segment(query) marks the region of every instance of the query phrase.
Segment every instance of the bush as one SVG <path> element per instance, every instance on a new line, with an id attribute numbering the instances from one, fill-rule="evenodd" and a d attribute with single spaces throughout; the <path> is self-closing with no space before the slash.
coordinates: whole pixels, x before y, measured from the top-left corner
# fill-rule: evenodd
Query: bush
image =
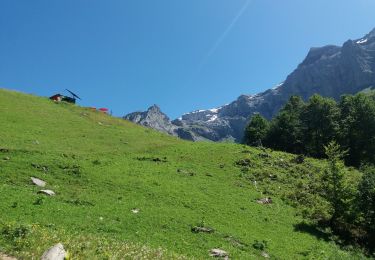
<path id="1" fill-rule="evenodd" d="M 358 212 L 359 212 L 363 228 L 367 233 L 367 237 L 368 245 L 370 246 L 370 250 L 375 251 L 375 167 L 365 167 L 363 170 L 364 173 L 361 181 L 358 186 L 357 207 Z"/>
<path id="2" fill-rule="evenodd" d="M 27 244 L 26 238 L 31 232 L 31 228 L 27 227 L 29 226 L 15 224 L 11 223 L 13 224 L 7 224 L 2 227 L 1 231 L 1 235 L 5 241 L 6 240 L 14 249 L 19 250 L 21 250 L 23 247 L 28 246 L 28 242 Z"/>

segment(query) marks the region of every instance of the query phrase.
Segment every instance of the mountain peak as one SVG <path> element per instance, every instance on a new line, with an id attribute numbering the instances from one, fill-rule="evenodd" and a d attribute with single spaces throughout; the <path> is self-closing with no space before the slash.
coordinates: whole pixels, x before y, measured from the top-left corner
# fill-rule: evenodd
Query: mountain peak
<path id="1" fill-rule="evenodd" d="M 368 38 L 372 38 L 375 37 L 375 28 L 371 30 L 367 35 Z"/>
<path id="2" fill-rule="evenodd" d="M 150 112 L 161 112 L 161 110 L 159 106 L 155 104 L 151 106 L 148 108 L 149 113 Z"/>
<path id="3" fill-rule="evenodd" d="M 319 47 L 311 47 L 305 59 L 302 63 L 302 65 L 307 65 L 314 64 L 314 63 L 322 58 L 330 56 L 340 51 L 340 47 L 333 45 L 325 45 L 327 46 Z"/>

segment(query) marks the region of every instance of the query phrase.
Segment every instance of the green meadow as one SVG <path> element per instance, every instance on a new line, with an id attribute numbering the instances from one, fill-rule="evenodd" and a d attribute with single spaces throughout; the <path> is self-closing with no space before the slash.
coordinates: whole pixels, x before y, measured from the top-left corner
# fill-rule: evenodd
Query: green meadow
<path id="1" fill-rule="evenodd" d="M 181 140 L 96 111 L 65 103 L 54 103 L 48 99 L 6 90 L 0 90 L 0 252 L 22 259 L 39 259 L 45 250 L 60 241 L 69 253 L 69 259 L 209 259 L 209 249 L 218 248 L 226 251 L 231 259 L 262 259 L 267 256 L 271 259 L 364 259 L 363 255 L 340 248 L 321 232 L 308 226 L 302 217 L 300 208 L 288 199 L 299 184 L 303 185 L 305 180 L 319 174 L 325 166 L 326 162 L 307 158 L 303 163 L 295 163 L 295 155 L 236 144 L 200 142 L 195 143 Z M 46 188 L 41 188 L 32 184 L 30 177 L 37 177 L 47 182 Z M 193 227 L 210 227 L 214 232 L 192 232 Z M 56 196 L 46 196 L 37 192 L 42 189 L 49 189 L 55 191 Z M 272 204 L 261 204 L 256 201 L 266 197 L 272 197 Z M 351 168 L 352 175 L 360 174 Z"/>

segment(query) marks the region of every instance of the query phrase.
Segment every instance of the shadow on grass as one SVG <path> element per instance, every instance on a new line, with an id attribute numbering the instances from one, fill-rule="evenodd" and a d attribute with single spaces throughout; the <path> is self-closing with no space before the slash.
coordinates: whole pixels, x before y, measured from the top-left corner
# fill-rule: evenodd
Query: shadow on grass
<path id="1" fill-rule="evenodd" d="M 314 225 L 303 222 L 300 223 L 295 225 L 294 226 L 294 231 L 311 234 L 312 235 L 319 239 L 326 241 L 330 241 L 330 235 L 320 230 Z"/>

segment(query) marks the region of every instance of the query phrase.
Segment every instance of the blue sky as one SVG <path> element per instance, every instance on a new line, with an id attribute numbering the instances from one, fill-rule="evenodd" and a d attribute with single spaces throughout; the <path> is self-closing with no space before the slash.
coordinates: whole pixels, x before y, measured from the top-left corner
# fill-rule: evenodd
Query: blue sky
<path id="1" fill-rule="evenodd" d="M 305 57 L 310 47 L 332 44 L 340 45 L 348 39 L 360 38 L 375 27 L 375 0 L 184 0 L 0 0 L 0 87 L 46 96 L 61 92 L 66 88 L 73 90 L 83 98 L 79 105 L 111 108 L 117 116 L 138 110 L 144 110 L 155 102 L 173 119 L 185 112 L 219 106 L 232 101 L 241 94 L 253 94 L 270 88 L 282 81 Z"/>

